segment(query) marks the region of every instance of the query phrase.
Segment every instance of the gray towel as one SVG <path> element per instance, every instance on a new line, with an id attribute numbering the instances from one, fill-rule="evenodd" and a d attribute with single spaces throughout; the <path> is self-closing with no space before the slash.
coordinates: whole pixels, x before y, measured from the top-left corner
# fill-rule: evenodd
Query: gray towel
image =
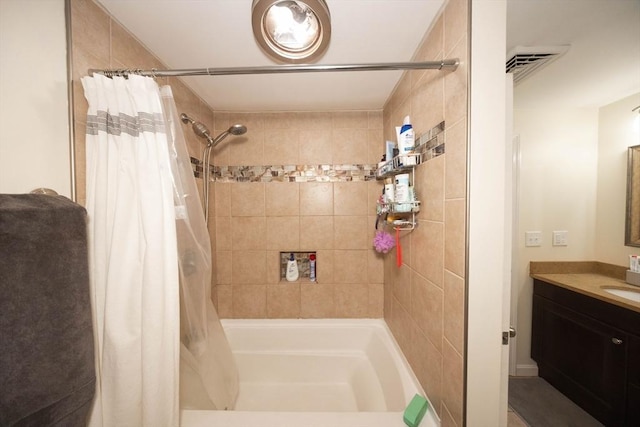
<path id="1" fill-rule="evenodd" d="M 0 426 L 85 426 L 95 391 L 95 374 L 87 247 L 86 214 L 84 208 L 61 196 L 37 195 L 0 195 L 0 369 Z"/>

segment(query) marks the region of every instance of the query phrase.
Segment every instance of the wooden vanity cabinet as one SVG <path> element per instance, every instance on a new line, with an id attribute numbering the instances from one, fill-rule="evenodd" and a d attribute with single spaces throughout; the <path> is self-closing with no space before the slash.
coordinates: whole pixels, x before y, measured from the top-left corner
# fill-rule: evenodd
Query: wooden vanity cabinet
<path id="1" fill-rule="evenodd" d="M 640 407 L 640 314 L 635 312 L 534 278 L 534 284 L 531 357 L 538 363 L 539 375 L 593 416 L 607 426 L 640 426 L 638 414 Z"/>

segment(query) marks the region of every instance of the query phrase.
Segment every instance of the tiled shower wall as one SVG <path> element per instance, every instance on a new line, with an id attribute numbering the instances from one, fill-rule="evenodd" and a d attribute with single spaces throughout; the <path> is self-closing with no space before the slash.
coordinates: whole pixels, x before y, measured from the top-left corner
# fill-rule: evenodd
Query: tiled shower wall
<path id="1" fill-rule="evenodd" d="M 416 54 L 415 60 L 437 60 L 443 58 L 460 58 L 461 64 L 454 72 L 420 71 L 407 72 L 384 107 L 384 134 L 386 139 L 394 139 L 394 127 L 402 122 L 403 116 L 410 115 L 417 135 L 445 120 L 445 153 L 418 166 L 415 185 L 417 198 L 422 201 L 418 227 L 402 238 L 404 262 L 401 268 L 396 267 L 393 253 L 385 260 L 384 297 L 384 317 L 441 418 L 443 426 L 463 426 L 464 371 L 466 199 L 467 107 L 468 37 L 468 0 L 449 0 L 443 13 L 433 26 Z"/>
<path id="2" fill-rule="evenodd" d="M 294 317 L 383 317 L 383 259 L 372 248 L 375 219 L 375 201 L 381 190 L 381 184 L 373 180 L 343 180 L 337 176 L 333 182 L 301 177 L 295 182 L 215 182 L 216 233 L 215 262 L 218 307 L 221 317 Z M 382 111 L 344 111 L 335 112 L 215 113 L 215 128 L 217 133 L 236 123 L 243 123 L 249 128 L 246 136 L 226 140 L 214 154 L 214 165 L 349 165 L 377 164 L 382 154 Z M 317 284 L 304 281 L 289 283 L 280 279 L 280 251 L 317 251 Z"/>

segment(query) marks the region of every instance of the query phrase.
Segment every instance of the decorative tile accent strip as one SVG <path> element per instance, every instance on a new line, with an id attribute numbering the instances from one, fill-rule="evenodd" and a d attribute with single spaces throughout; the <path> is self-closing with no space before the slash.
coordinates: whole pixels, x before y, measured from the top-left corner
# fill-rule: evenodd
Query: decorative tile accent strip
<path id="1" fill-rule="evenodd" d="M 271 165 L 249 166 L 211 166 L 211 180 L 218 182 L 333 182 L 358 181 L 371 181 L 376 179 L 375 171 L 378 165 L 370 164 L 353 164 L 331 165 L 323 164 L 321 165 Z M 445 153 L 445 139 L 444 135 L 445 123 L 444 121 L 418 137 L 415 152 L 421 153 L 422 163 Z M 195 178 L 201 178 L 203 174 L 202 162 L 196 158 L 190 157 Z"/>
<path id="2" fill-rule="evenodd" d="M 359 165 L 345 164 L 343 165 L 272 165 L 250 166 L 212 166 L 211 173 L 212 180 L 220 182 L 334 182 L 375 180 L 375 173 L 376 165 L 368 164 Z M 200 161 L 192 157 L 191 161 L 195 176 L 198 178 L 202 177 L 203 169 Z"/>
<path id="3" fill-rule="evenodd" d="M 415 151 L 422 154 L 422 161 L 423 163 L 433 158 L 445 153 L 445 137 L 444 132 L 445 126 L 445 122 L 443 121 L 417 138 Z"/>

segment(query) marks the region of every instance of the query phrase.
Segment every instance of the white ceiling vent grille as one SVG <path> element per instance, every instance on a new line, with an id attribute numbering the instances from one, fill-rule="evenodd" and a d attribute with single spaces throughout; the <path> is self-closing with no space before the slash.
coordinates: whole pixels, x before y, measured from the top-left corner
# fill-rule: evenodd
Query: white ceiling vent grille
<path id="1" fill-rule="evenodd" d="M 532 74 L 564 54 L 569 48 L 569 46 L 537 46 L 531 47 L 517 46 L 508 53 L 506 63 L 506 72 L 514 74 L 514 84 L 517 84 Z"/>

